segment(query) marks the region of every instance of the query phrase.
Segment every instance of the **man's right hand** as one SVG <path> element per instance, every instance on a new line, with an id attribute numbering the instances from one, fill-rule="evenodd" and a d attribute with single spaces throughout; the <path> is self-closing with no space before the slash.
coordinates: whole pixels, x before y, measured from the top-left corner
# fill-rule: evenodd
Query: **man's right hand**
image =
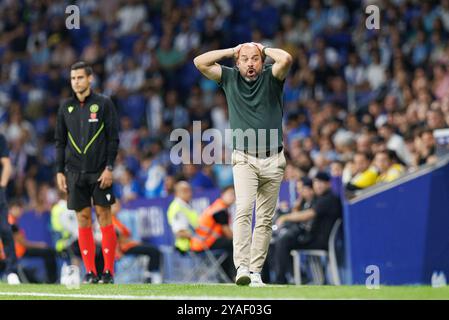
<path id="1" fill-rule="evenodd" d="M 238 59 L 240 48 L 241 50 L 242 44 L 240 44 L 238 45 L 231 49 L 233 49 L 233 55 L 236 60 Z"/>
<path id="2" fill-rule="evenodd" d="M 209 79 L 217 82 L 221 81 L 222 72 L 222 68 L 217 62 L 225 58 L 237 58 L 242 45 L 237 45 L 236 47 L 223 49 L 219 50 L 213 50 L 202 54 L 194 58 L 194 63 L 197 69 L 205 76 Z"/>
<path id="3" fill-rule="evenodd" d="M 67 193 L 67 189 L 66 178 L 64 174 L 62 173 L 57 173 L 57 177 L 56 175 L 57 180 L 57 184 L 59 189 L 65 193 Z"/>

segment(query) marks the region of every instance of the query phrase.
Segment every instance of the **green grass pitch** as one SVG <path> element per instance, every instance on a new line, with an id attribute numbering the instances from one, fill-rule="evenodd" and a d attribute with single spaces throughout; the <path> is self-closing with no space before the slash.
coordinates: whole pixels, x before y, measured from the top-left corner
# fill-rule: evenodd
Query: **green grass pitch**
<path id="1" fill-rule="evenodd" d="M 25 284 L 17 286 L 11 286 L 1 282 L 0 287 L 0 300 L 19 300 L 65 300 L 92 299 L 96 300 L 111 299 L 130 299 L 134 300 L 143 299 L 164 299 L 184 300 L 195 299 L 221 299 L 228 300 L 235 299 L 239 300 L 256 299 L 385 299 L 389 300 L 412 299 L 449 299 L 449 287 L 435 288 L 428 286 L 382 286 L 378 289 L 368 289 L 362 286 L 270 286 L 260 288 L 240 287 L 234 285 L 208 284 L 173 284 L 151 285 L 106 285 L 102 284 L 92 285 L 81 285 L 79 289 L 69 289 L 61 285 L 39 285 Z"/>

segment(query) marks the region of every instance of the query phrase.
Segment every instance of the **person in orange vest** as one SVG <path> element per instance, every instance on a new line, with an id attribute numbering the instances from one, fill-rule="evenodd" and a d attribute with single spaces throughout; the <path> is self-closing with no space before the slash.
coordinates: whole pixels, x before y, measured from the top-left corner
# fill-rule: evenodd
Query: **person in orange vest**
<path id="1" fill-rule="evenodd" d="M 116 257 L 119 258 L 124 255 L 145 255 L 149 257 L 148 269 L 145 277 L 147 283 L 159 284 L 163 282 L 162 276 L 160 270 L 161 253 L 155 246 L 138 241 L 133 240 L 130 230 L 121 222 L 117 216 L 121 209 L 120 201 L 117 198 L 116 201 L 111 207 L 113 225 L 117 234 L 118 245 Z"/>
<path id="2" fill-rule="evenodd" d="M 220 197 L 213 202 L 209 207 L 205 209 L 199 220 L 199 225 L 195 230 L 195 234 L 190 241 L 190 247 L 192 251 L 200 252 L 206 250 L 223 249 L 227 251 L 228 257 L 223 261 L 222 266 L 225 272 L 230 279 L 235 279 L 235 269 L 233 265 L 233 233 L 230 227 L 230 215 L 228 210 L 235 201 L 235 194 L 233 186 L 228 186 L 223 189 Z"/>

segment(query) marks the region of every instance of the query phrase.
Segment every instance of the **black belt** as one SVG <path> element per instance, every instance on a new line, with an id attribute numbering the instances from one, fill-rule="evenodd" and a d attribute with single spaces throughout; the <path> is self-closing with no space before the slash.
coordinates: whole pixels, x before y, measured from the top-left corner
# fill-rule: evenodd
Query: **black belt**
<path id="1" fill-rule="evenodd" d="M 244 153 L 249 155 L 254 156 L 258 158 L 262 156 L 265 157 L 265 158 L 270 156 L 271 155 L 279 153 L 283 150 L 283 146 L 281 146 L 277 148 L 277 152 L 276 149 L 270 150 L 264 152 L 258 153 L 260 152 L 252 153 L 251 153 L 247 150 L 243 150 Z"/>

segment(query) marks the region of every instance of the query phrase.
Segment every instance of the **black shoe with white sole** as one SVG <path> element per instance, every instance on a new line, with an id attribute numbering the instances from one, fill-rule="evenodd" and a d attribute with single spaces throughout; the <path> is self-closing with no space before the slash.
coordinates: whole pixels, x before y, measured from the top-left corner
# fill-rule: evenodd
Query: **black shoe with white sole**
<path id="1" fill-rule="evenodd" d="M 102 275 L 100 282 L 100 283 L 107 284 L 112 284 L 114 283 L 114 279 L 113 276 L 109 270 L 106 270 Z"/>
<path id="2" fill-rule="evenodd" d="M 88 272 L 85 276 L 83 282 L 83 284 L 97 284 L 99 281 L 99 277 L 95 274 L 92 272 Z"/>

